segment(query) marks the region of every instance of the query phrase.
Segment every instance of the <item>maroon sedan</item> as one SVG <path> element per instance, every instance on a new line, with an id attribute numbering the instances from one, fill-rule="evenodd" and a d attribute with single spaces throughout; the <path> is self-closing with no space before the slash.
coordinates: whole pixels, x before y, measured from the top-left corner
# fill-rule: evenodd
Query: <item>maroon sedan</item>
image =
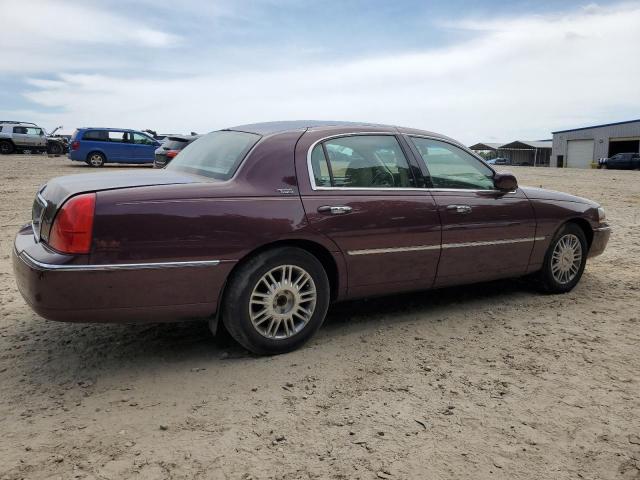
<path id="1" fill-rule="evenodd" d="M 37 191 L 32 223 L 22 228 L 16 236 L 13 263 L 18 286 L 27 303 L 39 314 L 52 320 L 90 322 L 167 321 L 205 317 L 215 332 L 219 318 L 238 342 L 255 353 L 272 354 L 292 350 L 307 341 L 322 324 L 330 302 L 351 298 L 442 287 L 532 274 L 547 292 L 569 292 L 581 278 L 587 258 L 602 253 L 611 234 L 602 207 L 591 201 L 562 193 L 518 186 L 514 175 L 498 173 L 456 141 L 427 131 L 378 125 L 334 122 L 279 122 L 243 126 L 209 133 L 191 144 L 163 170 L 73 175 L 53 179 Z"/>

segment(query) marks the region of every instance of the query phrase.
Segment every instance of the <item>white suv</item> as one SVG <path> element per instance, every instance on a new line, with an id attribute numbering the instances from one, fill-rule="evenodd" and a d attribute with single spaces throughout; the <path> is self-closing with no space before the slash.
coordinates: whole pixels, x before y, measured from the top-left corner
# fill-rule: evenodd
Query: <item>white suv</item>
<path id="1" fill-rule="evenodd" d="M 45 131 L 34 123 L 13 121 L 0 121 L 0 154 L 10 154 L 14 152 L 21 152 L 27 150 L 34 152 L 45 152 L 58 155 L 64 153 L 65 147 L 63 140 L 56 138 L 48 137 Z"/>

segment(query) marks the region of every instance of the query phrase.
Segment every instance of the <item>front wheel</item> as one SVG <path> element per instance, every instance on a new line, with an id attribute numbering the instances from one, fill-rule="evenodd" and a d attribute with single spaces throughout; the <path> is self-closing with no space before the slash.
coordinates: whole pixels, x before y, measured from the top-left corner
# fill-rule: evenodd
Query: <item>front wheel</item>
<path id="1" fill-rule="evenodd" d="M 222 320 L 230 335 L 239 343 L 253 353 L 267 355 L 284 353 L 298 348 L 312 337 L 324 321 L 330 300 L 330 287 L 326 272 L 318 259 L 306 251 L 295 247 L 286 247 L 270 250 L 259 254 L 242 264 L 232 276 L 226 289 L 222 314 Z"/>
<path id="2" fill-rule="evenodd" d="M 584 232 L 579 226 L 570 223 L 563 226 L 552 241 L 546 254 L 543 267 L 539 275 L 543 289 L 550 293 L 566 293 L 573 289 L 580 279 L 585 268 L 588 250 L 588 245 Z"/>
<path id="3" fill-rule="evenodd" d="M 62 145 L 56 142 L 53 142 L 48 145 L 48 153 L 52 155 L 61 155 L 63 151 Z"/>

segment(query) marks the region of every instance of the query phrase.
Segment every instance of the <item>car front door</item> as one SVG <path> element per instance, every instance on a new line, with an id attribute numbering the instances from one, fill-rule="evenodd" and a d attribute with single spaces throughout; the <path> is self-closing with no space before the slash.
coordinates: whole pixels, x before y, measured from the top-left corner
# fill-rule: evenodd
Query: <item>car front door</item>
<path id="1" fill-rule="evenodd" d="M 46 138 L 42 129 L 38 127 L 26 127 L 27 135 L 27 139 L 30 146 L 35 149 L 43 149 L 46 145 Z"/>
<path id="2" fill-rule="evenodd" d="M 153 163 L 155 156 L 155 150 L 159 144 L 146 135 L 135 132 L 132 135 L 131 149 L 134 161 L 138 163 Z"/>
<path id="3" fill-rule="evenodd" d="M 494 171 L 465 150 L 451 143 L 429 137 L 409 136 L 408 141 L 412 143 L 416 154 L 431 184 L 430 189 L 436 203 L 442 224 L 442 250 L 435 285 L 442 286 L 475 282 L 526 274 L 531 252 L 535 242 L 536 223 L 533 209 L 529 201 L 520 189 L 510 192 L 496 191 L 493 182 Z"/>
<path id="4" fill-rule="evenodd" d="M 352 297 L 377 293 L 429 288 L 433 285 L 440 252 L 440 224 L 436 205 L 431 194 L 418 185 L 417 168 L 404 140 L 390 130 L 363 133 L 357 132 L 327 137 L 327 133 L 309 131 L 303 135 L 296 149 L 296 160 L 301 198 L 311 228 L 331 239 L 343 254 L 348 272 L 348 295 Z"/>

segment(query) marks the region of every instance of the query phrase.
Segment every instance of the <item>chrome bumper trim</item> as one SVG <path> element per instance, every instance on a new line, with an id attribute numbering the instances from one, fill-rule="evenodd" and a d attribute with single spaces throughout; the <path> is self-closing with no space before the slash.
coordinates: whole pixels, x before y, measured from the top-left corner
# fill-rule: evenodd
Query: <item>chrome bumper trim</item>
<path id="1" fill-rule="evenodd" d="M 16 255 L 24 262 L 37 270 L 46 271 L 107 271 L 130 270 L 161 269 L 170 268 L 203 267 L 216 266 L 220 264 L 221 260 L 184 261 L 180 262 L 162 262 L 140 263 L 113 264 L 91 265 L 68 265 L 52 264 L 38 261 L 23 251 L 19 254 L 16 250 Z"/>
<path id="2" fill-rule="evenodd" d="M 438 245 L 429 245 L 404 247 L 356 250 L 352 250 L 347 252 L 350 256 L 357 255 L 395 253 L 430 250 L 459 248 L 496 245 L 540 241 L 544 240 L 547 237 L 541 236 L 543 237 L 532 237 L 500 240 L 488 241 L 482 241 L 459 243 L 453 243 Z"/>

